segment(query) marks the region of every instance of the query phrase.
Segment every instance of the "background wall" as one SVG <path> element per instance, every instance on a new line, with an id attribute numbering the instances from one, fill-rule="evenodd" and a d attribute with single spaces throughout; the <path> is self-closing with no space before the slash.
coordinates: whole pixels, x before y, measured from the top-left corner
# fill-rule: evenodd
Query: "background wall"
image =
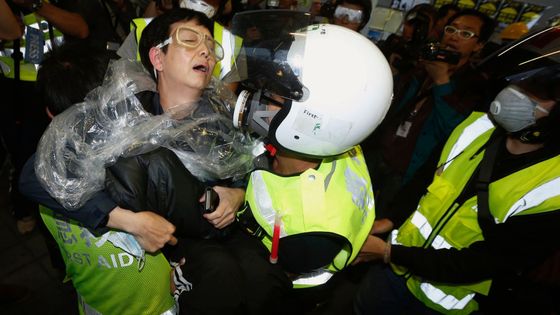
<path id="1" fill-rule="evenodd" d="M 560 14 L 560 0 L 523 0 L 523 2 L 544 6 L 549 6 L 550 8 L 543 12 L 543 15 L 539 21 L 539 22 L 535 27 L 536 29 L 545 25 L 548 19 L 559 14 Z M 390 7 L 392 0 L 378 0 L 378 7 L 379 6 L 386 7 Z M 377 0 L 374 0 L 375 3 Z"/>

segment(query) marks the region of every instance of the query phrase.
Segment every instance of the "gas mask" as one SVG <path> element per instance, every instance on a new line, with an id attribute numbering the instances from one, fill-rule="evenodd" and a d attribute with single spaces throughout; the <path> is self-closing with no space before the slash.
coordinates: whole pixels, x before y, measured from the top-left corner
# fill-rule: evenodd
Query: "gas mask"
<path id="1" fill-rule="evenodd" d="M 547 114 L 549 113 L 549 111 L 541 107 L 538 103 L 532 100 L 517 87 L 511 84 L 500 92 L 490 106 L 490 112 L 496 123 L 510 133 L 514 133 L 536 124 L 536 119 L 535 114 L 537 110 Z"/>
<path id="2" fill-rule="evenodd" d="M 244 89 L 239 95 L 235 107 L 233 115 L 233 126 L 241 129 L 248 130 L 257 134 L 262 137 L 267 137 L 268 135 L 270 124 L 275 115 L 278 113 L 280 108 L 273 108 L 269 104 L 272 100 L 269 98 L 263 96 L 263 92 L 259 90 L 258 92 L 252 93 Z"/>

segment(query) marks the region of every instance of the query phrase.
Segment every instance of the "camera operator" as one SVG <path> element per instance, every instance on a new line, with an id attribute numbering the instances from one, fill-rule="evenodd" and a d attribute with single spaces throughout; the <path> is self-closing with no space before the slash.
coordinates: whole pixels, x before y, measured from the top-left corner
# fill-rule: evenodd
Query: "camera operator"
<path id="1" fill-rule="evenodd" d="M 393 73 L 405 72 L 414 67 L 419 56 L 418 53 L 422 47 L 427 43 L 435 40 L 429 37 L 432 33 L 436 18 L 436 10 L 431 4 L 418 4 L 405 14 L 402 36 L 394 34 L 390 35 L 386 40 L 379 43 L 379 46 L 390 63 Z"/>
<path id="2" fill-rule="evenodd" d="M 382 216 L 387 203 L 392 200 L 398 189 L 412 177 L 420 166 L 425 163 L 437 147 L 441 145 L 453 129 L 472 112 L 476 105 L 483 104 L 484 77 L 471 67 L 471 59 L 483 46 L 493 32 L 493 21 L 485 15 L 475 10 L 463 10 L 450 19 L 442 37 L 440 47 L 444 49 L 445 55 L 436 49 L 433 60 L 420 59 L 414 68 L 406 72 L 399 73 L 395 79 L 395 96 L 390 109 L 383 123 L 363 145 L 371 176 L 376 179 L 374 186 L 376 190 L 376 205 L 378 215 Z M 450 64 L 447 55 L 459 54 L 455 64 Z"/>

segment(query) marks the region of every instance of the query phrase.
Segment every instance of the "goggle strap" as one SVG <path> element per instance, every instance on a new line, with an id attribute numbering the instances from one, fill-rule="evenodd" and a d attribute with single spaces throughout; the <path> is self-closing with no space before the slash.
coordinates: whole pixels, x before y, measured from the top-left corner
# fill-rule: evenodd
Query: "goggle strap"
<path id="1" fill-rule="evenodd" d="M 163 42 L 157 45 L 156 48 L 160 49 L 167 45 L 171 43 L 172 39 L 171 35 L 170 37 Z"/>

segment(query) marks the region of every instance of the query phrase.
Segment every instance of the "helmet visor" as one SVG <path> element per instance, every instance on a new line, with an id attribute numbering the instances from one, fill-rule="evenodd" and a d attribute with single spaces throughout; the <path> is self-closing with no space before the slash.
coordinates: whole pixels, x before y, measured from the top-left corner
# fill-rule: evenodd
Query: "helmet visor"
<path id="1" fill-rule="evenodd" d="M 529 33 L 520 39 L 497 51 L 482 61 L 479 65 L 480 70 L 489 75 L 490 78 L 507 81 L 509 83 L 525 79 L 529 76 L 543 69 L 558 66 L 560 63 L 560 26 L 555 26 Z"/>
<path id="2" fill-rule="evenodd" d="M 255 91 L 260 90 L 268 94 L 279 96 L 286 99 L 301 101 L 305 98 L 308 92 L 301 82 L 302 68 L 302 62 L 305 51 L 305 34 L 299 31 L 310 23 L 309 15 L 305 13 L 286 10 L 265 10 L 243 12 L 235 15 L 232 22 L 232 33 L 243 39 L 242 51 L 236 59 L 233 69 L 225 78 L 226 82 L 238 81 L 247 89 Z"/>

